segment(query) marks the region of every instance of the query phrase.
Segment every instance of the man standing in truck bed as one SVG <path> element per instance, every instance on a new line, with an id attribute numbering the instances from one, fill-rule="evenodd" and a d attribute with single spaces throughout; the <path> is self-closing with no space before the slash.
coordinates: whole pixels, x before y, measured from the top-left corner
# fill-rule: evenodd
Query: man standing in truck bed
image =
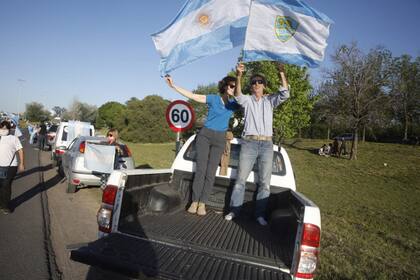
<path id="1" fill-rule="evenodd" d="M 258 167 L 258 192 L 256 198 L 256 202 L 255 217 L 259 224 L 264 225 L 268 225 L 264 215 L 270 193 L 270 181 L 272 170 L 273 148 L 272 136 L 273 130 L 272 126 L 273 120 L 273 109 L 289 98 L 288 84 L 284 72 L 284 66 L 278 63 L 282 86 L 278 93 L 270 95 L 264 95 L 264 90 L 266 86 L 266 78 L 261 74 L 255 74 L 250 77 L 252 95 L 243 95 L 241 89 L 241 79 L 245 69 L 244 64 L 239 63 L 237 67 L 237 76 L 235 92 L 235 97 L 239 105 L 243 107 L 245 120 L 240 154 L 238 175 L 232 192 L 230 204 L 230 213 L 225 216 L 225 219 L 229 221 L 239 215 L 244 198 L 246 180 L 253 168 L 255 161 L 257 161 Z"/>

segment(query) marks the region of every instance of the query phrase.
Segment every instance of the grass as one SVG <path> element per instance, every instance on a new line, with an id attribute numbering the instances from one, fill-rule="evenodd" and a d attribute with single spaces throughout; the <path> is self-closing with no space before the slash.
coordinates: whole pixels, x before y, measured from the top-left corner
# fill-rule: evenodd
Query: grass
<path id="1" fill-rule="evenodd" d="M 420 148 L 406 145 L 370 143 L 360 143 L 358 161 L 353 161 L 332 157 L 322 157 L 312 152 L 324 143 L 317 141 L 304 140 L 300 142 L 285 146 L 291 158 L 297 181 L 297 189 L 315 202 L 321 210 L 322 224 L 322 240 L 320 269 L 317 279 L 416 279 L 420 273 L 418 263 L 420 256 Z"/>
<path id="2" fill-rule="evenodd" d="M 150 168 L 157 169 L 166 168 L 170 168 L 175 157 L 175 143 L 153 144 L 145 144 L 133 143 L 125 142 L 131 151 L 135 160 L 135 164 L 137 168 Z"/>
<path id="3" fill-rule="evenodd" d="M 359 143 L 358 161 L 350 161 L 343 158 L 323 157 L 312 152 L 324 143 L 319 140 L 303 140 L 298 142 L 290 142 L 284 146 L 289 153 L 296 177 L 298 190 L 316 203 L 321 210 L 322 226 L 321 256 L 317 279 L 416 279 L 420 273 L 420 267 L 418 263 L 420 259 L 420 148 L 406 145 L 371 143 Z M 175 143 L 163 144 L 128 144 L 135 157 L 136 165 L 148 165 L 153 168 L 169 168 L 174 158 Z"/>

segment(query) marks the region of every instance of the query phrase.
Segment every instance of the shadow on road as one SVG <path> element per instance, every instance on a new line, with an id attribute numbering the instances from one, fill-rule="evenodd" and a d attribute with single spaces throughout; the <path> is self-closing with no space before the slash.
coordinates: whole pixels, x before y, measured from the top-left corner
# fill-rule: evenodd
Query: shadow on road
<path id="1" fill-rule="evenodd" d="M 25 171 L 17 174 L 15 178 L 15 180 L 32 174 L 38 172 L 44 172 L 49 170 L 53 168 L 52 164 L 49 164 L 45 166 L 39 166 Z"/>
<path id="2" fill-rule="evenodd" d="M 13 210 L 32 198 L 38 194 L 51 188 L 58 184 L 62 179 L 63 181 L 62 177 L 57 174 L 52 178 L 45 182 L 41 182 L 32 188 L 11 200 L 10 204 L 10 208 Z"/>

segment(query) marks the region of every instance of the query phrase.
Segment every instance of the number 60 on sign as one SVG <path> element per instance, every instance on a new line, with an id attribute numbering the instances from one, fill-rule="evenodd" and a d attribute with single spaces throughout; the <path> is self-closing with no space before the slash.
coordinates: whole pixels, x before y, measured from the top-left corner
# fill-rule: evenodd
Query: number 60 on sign
<path id="1" fill-rule="evenodd" d="M 166 119 L 168 123 L 170 128 L 175 132 L 180 132 L 188 130 L 192 127 L 194 122 L 195 116 L 194 110 L 188 102 L 180 100 L 176 100 L 169 104 L 166 111 Z"/>

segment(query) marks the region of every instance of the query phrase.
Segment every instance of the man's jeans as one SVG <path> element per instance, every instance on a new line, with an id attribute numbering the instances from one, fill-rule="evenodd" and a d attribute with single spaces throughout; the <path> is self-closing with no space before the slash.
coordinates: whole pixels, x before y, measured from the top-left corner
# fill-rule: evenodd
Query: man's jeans
<path id="1" fill-rule="evenodd" d="M 258 192 L 256 198 L 256 202 L 255 217 L 264 217 L 264 214 L 270 193 L 270 183 L 272 170 L 273 152 L 273 143 L 270 141 L 266 141 L 248 140 L 242 139 L 242 142 L 239 161 L 239 167 L 238 174 L 235 185 L 232 192 L 230 204 L 231 210 L 234 214 L 238 216 L 244 199 L 246 179 L 247 179 L 256 161 L 258 165 Z"/>

